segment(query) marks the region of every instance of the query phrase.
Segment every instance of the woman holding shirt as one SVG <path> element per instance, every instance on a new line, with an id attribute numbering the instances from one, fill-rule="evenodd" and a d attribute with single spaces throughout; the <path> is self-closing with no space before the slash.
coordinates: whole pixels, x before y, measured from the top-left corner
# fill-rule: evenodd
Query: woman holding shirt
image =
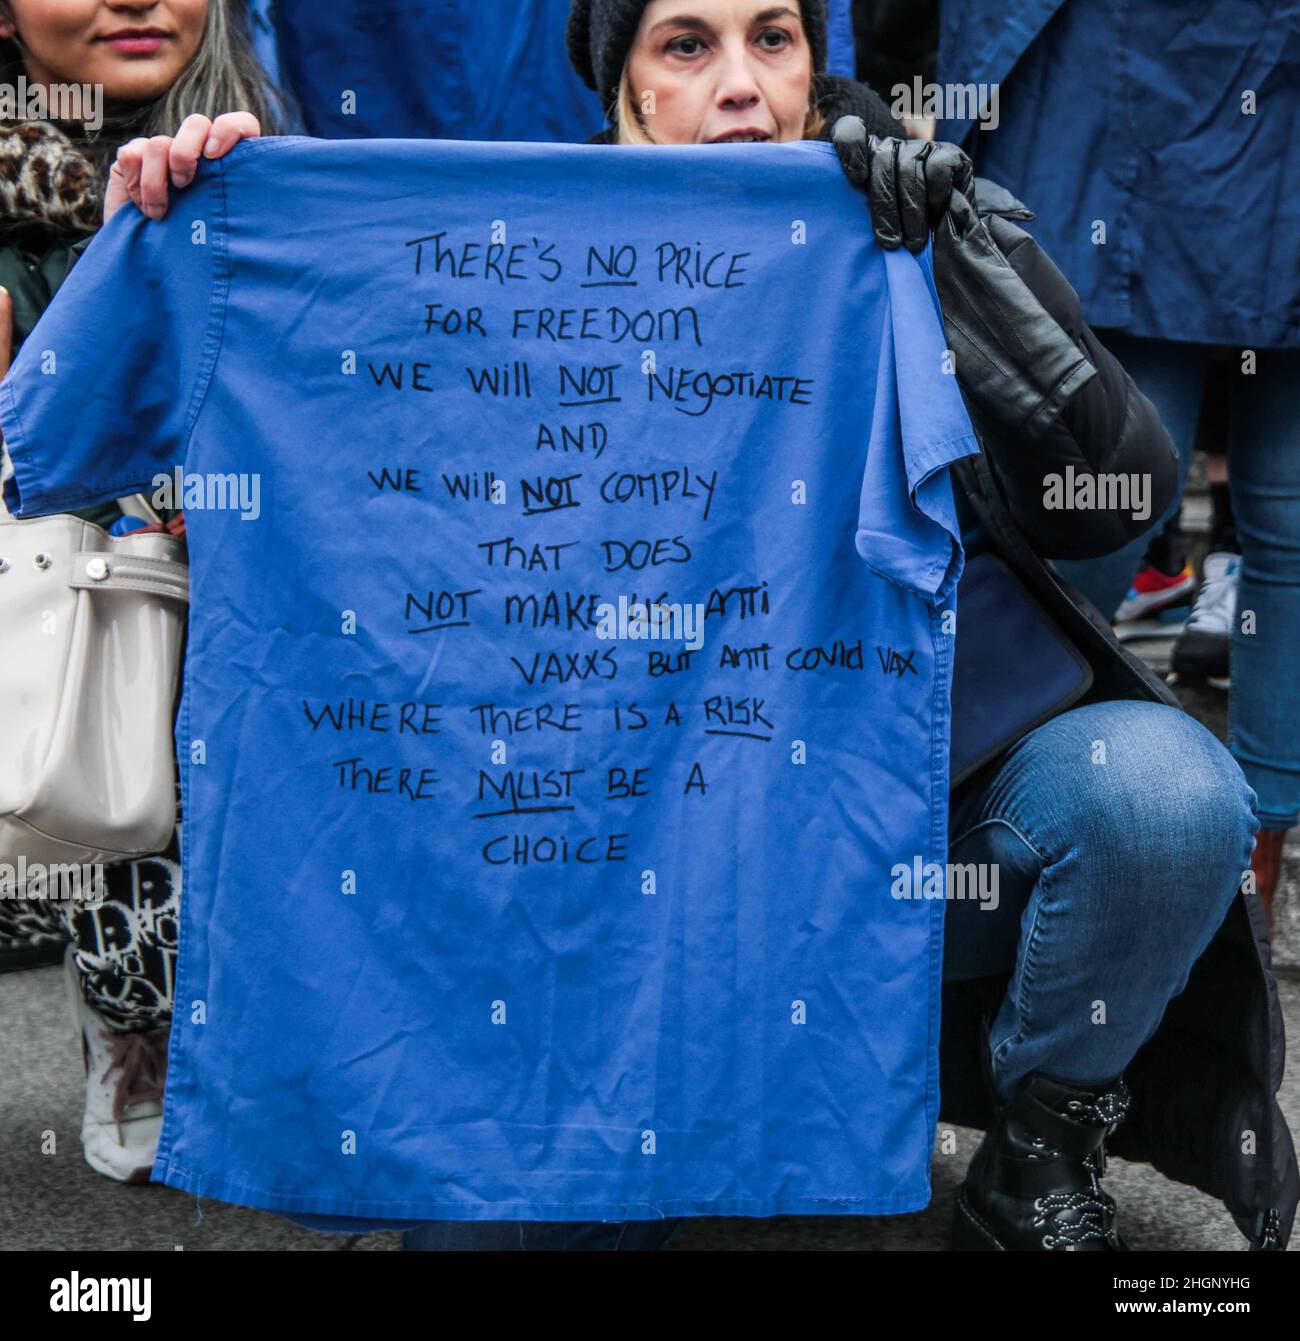
<path id="1" fill-rule="evenodd" d="M 1112 635 L 1098 612 L 1054 573 L 1049 561 L 1111 553 L 1148 526 L 1125 509 L 1055 510 L 1044 501 L 1044 474 L 1115 472 L 1148 483 L 1151 519 L 1160 515 L 1176 488 L 1177 456 L 1153 408 L 1083 322 L 1075 293 L 1015 220 L 1031 216 L 1010 194 L 973 176 L 955 146 L 907 141 L 878 96 L 865 86 L 825 76 L 825 0 L 574 0 L 568 32 L 570 59 L 607 108 L 609 146 L 791 141 L 832 138 L 849 179 L 865 191 L 879 244 L 921 252 L 934 237 L 935 272 L 959 379 L 985 452 L 954 469 L 969 572 L 995 573 L 991 617 L 964 621 L 957 647 L 954 697 L 979 702 L 999 725 L 989 737 L 968 742 L 950 805 L 950 861 L 995 864 L 1002 880 L 998 913 L 966 900 L 949 902 L 946 939 L 943 1116 L 986 1129 L 955 1208 L 955 1243 L 980 1250 L 1122 1250 L 1114 1200 L 1100 1187 L 1106 1146 L 1220 1196 L 1256 1247 L 1279 1247 L 1295 1214 L 1297 1174 L 1290 1136 L 1275 1102 L 1282 1035 L 1257 898 L 1239 891 L 1257 829 L 1253 796 L 1231 756 Z M 438 1224 L 407 1233 L 410 1248 L 657 1248 L 673 1228 L 669 1222 L 627 1224 Z M 130 198 L 153 215 L 165 208 L 168 183 L 184 185 L 206 143 L 224 146 L 241 123 L 189 118 L 173 141 L 129 144 L 118 157 L 109 204 Z M 1063 643 L 1088 667 L 1087 688 L 1063 697 L 1036 676 Z M 1259 1132 L 1257 1163 L 1243 1167 L 1235 1140 L 1217 1147 L 1214 1132 Z M 1010 599 L 1038 621 L 1013 633 L 998 613 Z M 1255 1004 L 1225 1023 L 1216 1003 L 1223 991 Z M 1180 791 L 1161 786 L 1170 758 L 1178 759 Z M 1106 1002 L 1108 1026 L 1095 1027 L 1096 1002 Z M 959 604 L 978 595 L 964 578 Z"/>

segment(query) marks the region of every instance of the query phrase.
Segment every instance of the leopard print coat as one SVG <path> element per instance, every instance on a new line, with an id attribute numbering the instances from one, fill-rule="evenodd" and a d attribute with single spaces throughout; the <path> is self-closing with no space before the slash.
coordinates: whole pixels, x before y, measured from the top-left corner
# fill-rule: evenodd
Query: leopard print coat
<path id="1" fill-rule="evenodd" d="M 69 236 L 69 240 L 92 235 L 102 222 L 102 192 L 98 173 L 87 156 L 55 125 L 41 121 L 0 122 L 0 229 L 7 231 L 39 221 Z"/>

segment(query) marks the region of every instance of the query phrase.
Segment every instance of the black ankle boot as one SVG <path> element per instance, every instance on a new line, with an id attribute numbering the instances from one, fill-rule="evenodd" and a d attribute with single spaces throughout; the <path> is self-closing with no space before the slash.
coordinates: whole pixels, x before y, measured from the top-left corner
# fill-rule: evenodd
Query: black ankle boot
<path id="1" fill-rule="evenodd" d="M 1104 1139 L 1127 1113 L 1130 1093 L 1121 1078 L 1102 1087 L 1086 1088 L 1038 1074 L 1028 1075 L 988 1129 L 959 1191 L 954 1220 L 953 1246 L 960 1250 L 1113 1251 L 1127 1248 L 1115 1229 L 1115 1202 L 1098 1185 L 1105 1168 Z"/>

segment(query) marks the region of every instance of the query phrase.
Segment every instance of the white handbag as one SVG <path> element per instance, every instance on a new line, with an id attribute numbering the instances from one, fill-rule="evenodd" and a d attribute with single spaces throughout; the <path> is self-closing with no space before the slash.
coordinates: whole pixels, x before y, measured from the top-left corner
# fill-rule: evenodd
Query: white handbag
<path id="1" fill-rule="evenodd" d="M 0 514 L 0 893 L 22 896 L 26 873 L 55 865 L 89 866 L 155 854 L 166 847 L 177 824 L 173 726 L 189 595 L 189 575 L 183 540 L 163 532 L 114 537 L 100 527 L 67 514 L 19 521 Z"/>

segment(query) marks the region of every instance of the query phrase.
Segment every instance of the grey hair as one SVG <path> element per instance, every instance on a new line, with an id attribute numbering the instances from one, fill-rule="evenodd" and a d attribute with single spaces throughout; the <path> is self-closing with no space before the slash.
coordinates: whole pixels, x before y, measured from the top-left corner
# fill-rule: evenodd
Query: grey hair
<path id="1" fill-rule="evenodd" d="M 264 133 L 275 134 L 283 118 L 283 100 L 270 85 L 253 53 L 246 26 L 232 14 L 232 0 L 209 0 L 203 37 L 193 59 L 173 85 L 150 106 L 142 134 L 173 134 L 187 115 L 198 113 L 211 118 L 228 111 L 248 111 L 257 117 Z"/>

